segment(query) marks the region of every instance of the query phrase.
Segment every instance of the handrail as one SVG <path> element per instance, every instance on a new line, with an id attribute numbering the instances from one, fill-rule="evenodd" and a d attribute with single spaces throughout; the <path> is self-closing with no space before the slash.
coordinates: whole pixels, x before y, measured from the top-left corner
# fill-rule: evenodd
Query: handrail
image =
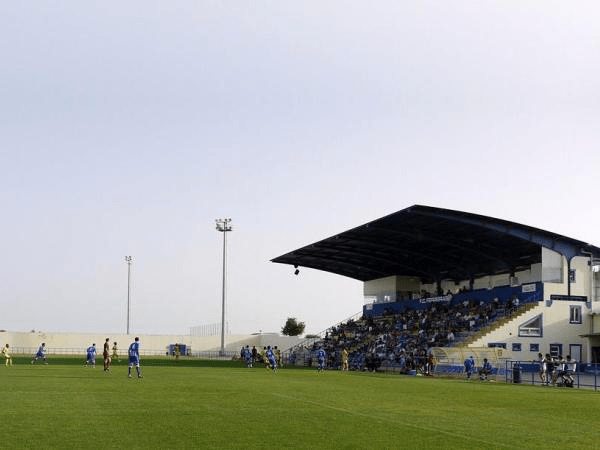
<path id="1" fill-rule="evenodd" d="M 282 354 L 286 354 L 297 348 L 304 348 L 312 346 L 316 342 L 323 339 L 328 331 L 333 328 L 349 322 L 350 321 L 354 321 L 363 317 L 363 310 L 346 319 L 339 322 L 316 334 L 316 337 L 312 337 L 304 340 L 282 351 Z"/>

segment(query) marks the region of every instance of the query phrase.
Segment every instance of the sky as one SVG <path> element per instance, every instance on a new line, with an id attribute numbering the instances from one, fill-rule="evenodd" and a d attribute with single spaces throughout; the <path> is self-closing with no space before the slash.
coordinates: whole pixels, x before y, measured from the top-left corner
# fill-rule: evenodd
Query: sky
<path id="1" fill-rule="evenodd" d="M 273 258 L 415 204 L 483 214 L 552 231 L 600 246 L 600 80 L 600 4 L 595 1 L 305 1 L 299 2 L 263 1 L 17 1 L 3 0 L 0 11 L 0 330 L 125 333 L 127 324 L 127 256 L 132 256 L 130 322 L 132 334 L 188 334 L 189 328 L 221 321 L 223 235 L 215 229 L 215 218 L 232 218 L 233 231 L 227 234 L 227 320 L 231 333 L 279 332 L 289 316 L 306 323 L 306 333 L 317 333 L 362 311 L 362 282 L 306 268 L 294 277 L 293 267 L 269 262 Z"/>

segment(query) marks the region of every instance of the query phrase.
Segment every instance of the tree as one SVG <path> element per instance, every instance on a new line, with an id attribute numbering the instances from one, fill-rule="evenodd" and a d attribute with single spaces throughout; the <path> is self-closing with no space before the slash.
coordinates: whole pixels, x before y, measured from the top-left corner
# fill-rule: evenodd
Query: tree
<path id="1" fill-rule="evenodd" d="M 285 325 L 282 329 L 282 334 L 288 336 L 296 336 L 300 335 L 304 332 L 305 326 L 305 322 L 298 322 L 296 318 L 292 317 L 287 318 Z"/>

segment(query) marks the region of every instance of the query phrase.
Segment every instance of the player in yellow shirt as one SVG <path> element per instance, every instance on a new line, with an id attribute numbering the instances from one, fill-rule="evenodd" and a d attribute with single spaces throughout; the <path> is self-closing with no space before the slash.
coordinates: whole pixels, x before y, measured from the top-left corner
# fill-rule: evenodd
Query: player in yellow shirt
<path id="1" fill-rule="evenodd" d="M 120 361 L 118 355 L 118 351 L 117 342 L 114 342 L 112 349 L 112 356 L 111 361 L 115 360 L 118 362 Z"/>
<path id="2" fill-rule="evenodd" d="M 3 347 L 1 352 L 4 357 L 6 361 L 5 365 L 8 367 L 9 365 L 12 366 L 13 364 L 12 358 L 9 353 L 9 345 L 8 343 L 4 346 L 6 347 Z"/>
<path id="3" fill-rule="evenodd" d="M 266 355 L 266 347 L 262 347 L 264 348 L 260 351 L 260 355 L 261 357 L 265 368 L 270 368 L 270 364 Z"/>
<path id="4" fill-rule="evenodd" d="M 106 372 L 110 372 L 111 359 L 110 356 L 110 349 L 109 338 L 106 338 L 103 348 L 103 359 L 104 371 Z"/>
<path id="5" fill-rule="evenodd" d="M 282 367 L 281 358 L 281 352 L 276 345 L 275 347 L 274 345 L 274 351 L 277 368 L 281 368 Z"/>
<path id="6" fill-rule="evenodd" d="M 348 350 L 344 347 L 341 353 L 342 367 L 342 371 L 348 371 L 348 359 L 349 353 L 348 355 Z"/>

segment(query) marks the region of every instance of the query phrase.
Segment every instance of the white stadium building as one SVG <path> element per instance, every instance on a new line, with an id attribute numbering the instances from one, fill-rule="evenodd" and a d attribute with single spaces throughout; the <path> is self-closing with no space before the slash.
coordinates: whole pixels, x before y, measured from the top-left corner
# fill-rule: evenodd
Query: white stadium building
<path id="1" fill-rule="evenodd" d="M 475 214 L 418 205 L 410 207 L 275 258 L 273 262 L 326 271 L 364 282 L 364 317 L 379 317 L 434 303 L 449 305 L 467 302 L 484 305 L 495 302 L 501 310 L 508 304 L 519 307 L 518 312 L 499 321 L 497 327 L 481 326 L 463 346 L 467 348 L 499 347 L 511 352 L 513 358 L 525 361 L 535 360 L 538 354 L 569 355 L 578 362 L 600 363 L 600 248 L 581 241 L 529 226 Z"/>

